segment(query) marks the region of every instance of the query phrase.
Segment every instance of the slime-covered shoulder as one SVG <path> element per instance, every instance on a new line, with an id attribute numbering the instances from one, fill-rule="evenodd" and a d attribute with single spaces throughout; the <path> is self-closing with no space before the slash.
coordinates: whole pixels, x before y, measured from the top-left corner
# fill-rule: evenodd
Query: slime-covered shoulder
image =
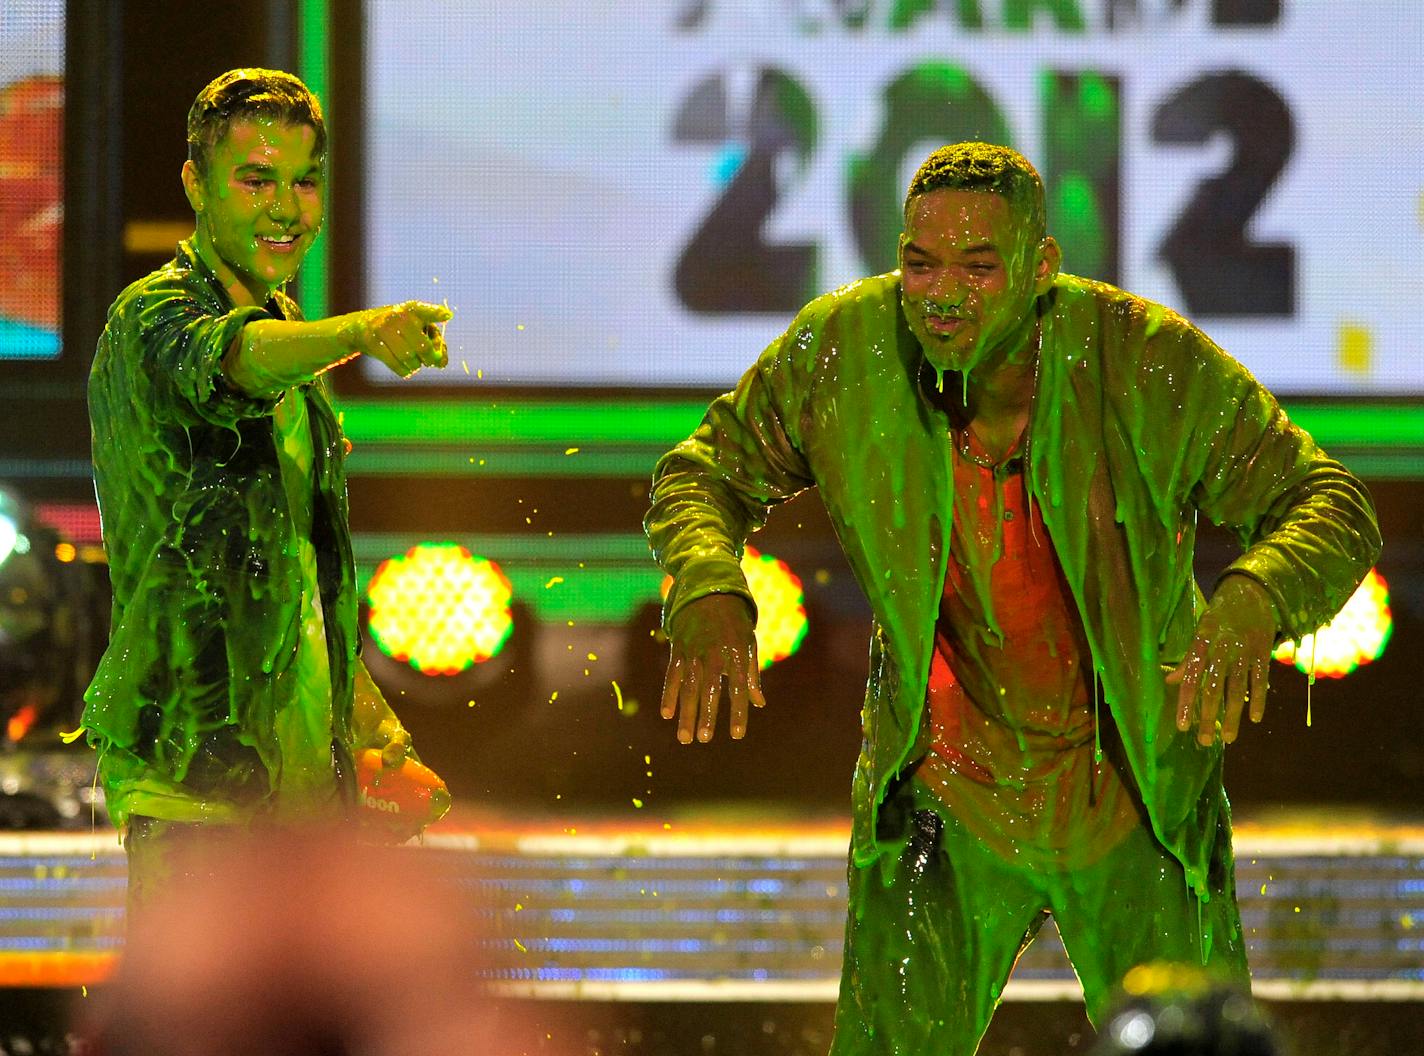
<path id="1" fill-rule="evenodd" d="M 786 331 L 771 343 L 744 374 L 735 389 L 713 401 L 697 431 L 658 461 L 645 526 L 656 560 L 674 579 L 664 609 L 665 624 L 688 602 L 711 593 L 735 593 L 752 601 L 738 562 L 748 535 L 764 523 L 769 509 L 814 484 L 814 476 L 803 451 L 800 435 L 802 412 L 812 398 L 818 377 L 832 369 L 841 349 L 840 335 L 852 320 L 896 302 L 896 275 L 855 282 L 809 302 L 798 314 Z"/>
<path id="2" fill-rule="evenodd" d="M 786 331 L 768 346 L 753 369 L 759 373 L 788 440 L 799 450 L 803 448 L 802 426 L 818 398 L 818 389 L 837 378 L 843 356 L 871 356 L 884 352 L 886 344 L 891 344 L 900 319 L 900 288 L 898 271 L 854 281 L 816 298 L 802 308 Z"/>
<path id="3" fill-rule="evenodd" d="M 174 264 L 151 274 L 126 288 L 111 308 L 105 335 L 127 367 L 148 373 L 156 391 L 177 397 L 179 417 L 190 415 L 221 427 L 230 427 L 239 420 L 272 414 L 277 399 L 249 397 L 227 382 L 222 369 L 223 358 L 249 321 L 273 317 L 265 308 L 254 306 L 236 307 L 208 301 L 194 285 L 198 282 L 189 271 Z"/>
<path id="4" fill-rule="evenodd" d="M 856 280 L 816 298 L 804 306 L 781 337 L 766 349 L 759 362 L 764 366 L 796 370 L 809 374 L 827 365 L 818 359 L 820 354 L 838 355 L 842 349 L 839 341 L 822 348 L 826 333 L 862 328 L 866 321 L 886 313 L 898 313 L 900 288 L 898 271 L 882 275 Z"/>
<path id="5" fill-rule="evenodd" d="M 1192 507 L 1236 534 L 1245 552 L 1226 571 L 1256 578 L 1272 596 L 1281 633 L 1293 637 L 1313 631 L 1337 612 L 1377 558 L 1380 542 L 1373 507 L 1365 486 L 1292 421 L 1273 395 L 1241 364 L 1184 317 L 1162 306 L 1103 284 L 1070 278 L 1060 286 L 1069 347 L 1090 347 L 1083 339 L 1093 333 L 1102 358 L 1099 371 L 1108 420 L 1127 438 L 1160 517 L 1171 523 Z"/>

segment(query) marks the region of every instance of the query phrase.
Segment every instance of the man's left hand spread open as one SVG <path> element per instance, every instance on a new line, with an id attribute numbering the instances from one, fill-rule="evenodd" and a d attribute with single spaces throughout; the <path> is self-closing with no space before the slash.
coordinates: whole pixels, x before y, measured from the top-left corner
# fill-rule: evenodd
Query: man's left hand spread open
<path id="1" fill-rule="evenodd" d="M 1198 743 L 1209 747 L 1216 739 L 1218 724 L 1223 743 L 1230 744 L 1237 738 L 1243 706 L 1249 701 L 1251 721 L 1260 723 L 1264 715 L 1270 658 L 1277 624 L 1273 604 L 1264 587 L 1245 575 L 1229 575 L 1221 581 L 1196 629 L 1195 640 L 1184 661 L 1166 678 L 1169 685 L 1179 685 L 1176 714 L 1177 729 L 1185 733 L 1196 723 Z"/>

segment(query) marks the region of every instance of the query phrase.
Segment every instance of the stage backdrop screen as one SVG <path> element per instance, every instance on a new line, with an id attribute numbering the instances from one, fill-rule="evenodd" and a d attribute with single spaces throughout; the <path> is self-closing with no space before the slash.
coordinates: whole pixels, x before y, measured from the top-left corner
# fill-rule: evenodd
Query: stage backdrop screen
<path id="1" fill-rule="evenodd" d="M 421 372 L 420 382 L 557 386 L 728 386 L 810 298 L 858 277 L 893 269 L 905 188 L 916 166 L 935 145 L 974 137 L 1010 144 L 1028 154 L 1046 178 L 1051 230 L 1064 247 L 1065 271 L 1103 279 L 1182 311 L 1280 393 L 1424 394 L 1424 365 L 1417 316 L 1424 299 L 1424 65 L 1424 3 L 1409 0 L 705 0 L 612 5 L 578 0 L 373 0 L 365 9 L 367 148 L 364 170 L 367 299 L 376 304 L 416 297 L 447 301 L 458 310 L 447 336 L 458 359 L 447 372 Z"/>
<path id="2" fill-rule="evenodd" d="M 0 5 L 0 234 L 0 359 L 54 360 L 60 353 L 61 256 L 63 217 L 64 0 L 4 0 Z"/>

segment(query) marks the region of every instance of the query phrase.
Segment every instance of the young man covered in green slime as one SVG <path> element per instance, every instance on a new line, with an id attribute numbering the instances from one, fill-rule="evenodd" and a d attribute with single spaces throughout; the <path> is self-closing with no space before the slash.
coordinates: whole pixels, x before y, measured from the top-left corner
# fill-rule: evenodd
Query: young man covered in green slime
<path id="1" fill-rule="evenodd" d="M 664 612 L 672 652 L 661 710 L 684 743 L 712 739 L 725 680 L 733 739 L 745 736 L 749 703 L 763 706 L 753 634 L 755 610 L 737 558 L 771 506 L 816 485 L 874 616 L 861 755 L 854 775 L 849 917 L 833 1054 L 972 1054 L 1020 951 L 1052 912 L 1096 1021 L 1122 975 L 1145 960 L 1194 961 L 1242 982 L 1248 977 L 1234 892 L 1228 807 L 1221 781 L 1224 745 L 1236 739 L 1243 710 L 1261 720 L 1273 641 L 1313 631 L 1337 611 L 1374 561 L 1380 538 L 1365 488 L 1296 427 L 1251 375 L 1178 314 L 1112 287 L 1059 273 L 1060 249 L 1046 233 L 1042 182 L 1028 161 L 1010 149 L 971 142 L 938 149 L 918 171 L 908 192 L 898 271 L 853 283 L 808 305 L 730 392 L 713 403 L 699 429 L 658 463 L 646 527 L 657 558 L 674 579 Z M 1245 547 L 1206 603 L 1191 574 L 1197 513 L 1234 530 Z"/>
<path id="2" fill-rule="evenodd" d="M 111 307 L 88 384 L 95 476 L 114 595 L 112 635 L 87 696 L 84 720 L 114 822 L 124 831 L 134 903 L 173 869 L 174 856 L 196 837 L 241 824 L 326 822 L 348 816 L 355 802 L 354 753 L 378 747 L 388 767 L 403 764 L 410 741 L 358 660 L 357 601 L 345 489 L 345 448 L 325 371 L 360 354 L 372 355 L 401 377 L 448 361 L 439 325 L 449 310 L 415 301 L 306 323 L 282 287 L 292 278 L 323 224 L 325 192 L 325 128 L 318 101 L 296 77 L 278 71 L 239 69 L 220 75 L 200 93 L 187 118 L 188 152 L 181 179 L 197 223 L 172 262 L 128 287 Z"/>

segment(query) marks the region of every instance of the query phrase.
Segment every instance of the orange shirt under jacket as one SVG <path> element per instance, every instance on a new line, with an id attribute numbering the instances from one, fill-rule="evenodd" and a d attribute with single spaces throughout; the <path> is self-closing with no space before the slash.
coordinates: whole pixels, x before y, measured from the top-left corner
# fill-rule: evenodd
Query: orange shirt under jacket
<path id="1" fill-rule="evenodd" d="M 1137 797 L 1124 783 L 1108 708 L 1096 705 L 1091 672 L 1082 663 L 1090 654 L 1079 616 L 1037 506 L 1029 501 L 1019 444 L 996 466 L 970 428 L 954 429 L 954 504 L 950 560 L 937 623 L 927 698 L 933 745 L 915 775 L 945 810 L 1005 859 L 1029 866 L 1084 867 L 1110 851 L 1134 825 L 1147 824 Z M 1096 758 L 1096 722 L 1103 721 L 1103 756 Z"/>

